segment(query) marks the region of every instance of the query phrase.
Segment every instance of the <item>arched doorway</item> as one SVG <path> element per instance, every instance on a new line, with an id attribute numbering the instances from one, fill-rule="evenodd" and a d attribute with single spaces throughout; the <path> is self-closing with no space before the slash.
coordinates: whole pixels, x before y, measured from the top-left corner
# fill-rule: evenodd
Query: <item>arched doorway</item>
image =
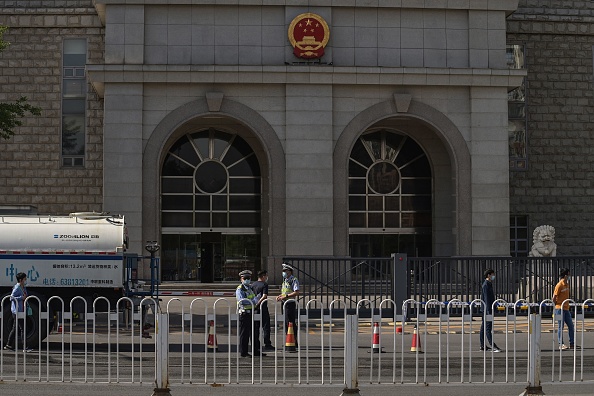
<path id="1" fill-rule="evenodd" d="M 383 128 L 374 128 L 368 130 L 359 137 L 352 148 L 349 158 L 348 182 L 349 238 L 349 254 L 354 257 L 385 257 L 394 252 L 406 253 L 413 256 L 431 256 L 432 249 L 432 169 L 426 153 L 414 139 L 395 129 Z"/>
<path id="2" fill-rule="evenodd" d="M 167 151 L 161 169 L 161 230 L 162 247 L 161 262 L 163 280 L 196 280 L 204 282 L 235 280 L 241 268 L 260 268 L 261 244 L 262 178 L 260 164 L 254 150 L 246 140 L 231 130 L 210 127 L 191 131 L 178 138 Z"/>

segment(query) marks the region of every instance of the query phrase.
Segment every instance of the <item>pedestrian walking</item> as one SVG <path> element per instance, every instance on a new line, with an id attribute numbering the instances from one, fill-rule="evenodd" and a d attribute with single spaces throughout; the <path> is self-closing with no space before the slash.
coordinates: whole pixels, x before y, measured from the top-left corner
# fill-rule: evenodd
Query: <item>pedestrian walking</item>
<path id="1" fill-rule="evenodd" d="M 289 300 L 296 300 L 300 292 L 300 287 L 298 279 L 293 274 L 293 267 L 283 262 L 282 267 L 282 271 L 283 281 L 281 287 L 281 294 L 275 300 L 284 302 L 283 306 L 285 321 L 285 332 L 288 332 L 290 322 L 292 325 L 295 337 L 295 346 L 298 347 L 298 339 L 297 334 L 298 330 L 297 321 L 297 307 L 296 301 L 286 301 Z"/>
<path id="2" fill-rule="evenodd" d="M 258 300 L 256 307 L 256 312 L 261 314 L 262 332 L 264 344 L 264 350 L 274 351 L 275 349 L 271 342 L 270 334 L 271 335 L 270 315 L 268 305 L 268 274 L 266 270 L 262 270 L 258 272 L 258 280 L 252 284 L 252 288 Z"/>
<path id="3" fill-rule="evenodd" d="M 238 308 L 239 322 L 239 351 L 242 357 L 252 357 L 248 352 L 248 345 L 251 338 L 253 348 L 255 356 L 266 355 L 260 351 L 259 330 L 260 323 L 253 320 L 252 312 L 258 301 L 250 285 L 252 272 L 249 270 L 244 270 L 239 273 L 241 283 L 236 290 L 236 296 Z"/>
<path id="4" fill-rule="evenodd" d="M 24 352 L 30 352 L 31 348 L 25 346 L 23 329 L 24 329 L 24 318 L 17 318 L 17 313 L 28 313 L 25 307 L 25 299 L 27 298 L 28 294 L 26 287 L 27 277 L 25 273 L 19 272 L 16 276 L 17 283 L 13 287 L 10 298 L 11 303 L 12 323 L 13 323 L 12 328 L 8 336 L 7 342 L 4 349 L 13 351 L 22 345 Z"/>
<path id="5" fill-rule="evenodd" d="M 569 302 L 564 302 L 570 298 L 570 286 L 569 282 L 570 276 L 570 271 L 567 267 L 560 270 L 560 279 L 555 288 L 552 300 L 555 305 L 555 317 L 558 322 L 558 340 L 559 348 L 563 350 L 574 348 L 574 326 L 570 310 Z M 567 324 L 569 336 L 569 346 L 565 345 L 563 341 L 563 331 L 564 323 Z"/>
<path id="6" fill-rule="evenodd" d="M 484 273 L 484 279 L 482 285 L 481 299 L 484 304 L 481 304 L 482 322 L 480 330 L 480 351 L 491 350 L 491 346 L 485 345 L 485 329 L 486 331 L 486 337 L 488 342 L 492 347 L 492 352 L 501 352 L 501 349 L 492 341 L 493 323 L 493 313 L 492 308 L 495 301 L 495 296 L 492 282 L 495 280 L 495 271 L 492 269 L 487 269 Z M 488 320 L 485 315 L 491 315 L 491 318 Z"/>

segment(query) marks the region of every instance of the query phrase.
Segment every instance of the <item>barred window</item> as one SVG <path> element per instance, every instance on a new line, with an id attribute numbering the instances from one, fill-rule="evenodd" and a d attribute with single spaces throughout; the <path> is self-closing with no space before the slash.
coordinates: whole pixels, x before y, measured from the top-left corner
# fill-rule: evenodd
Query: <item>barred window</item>
<path id="1" fill-rule="evenodd" d="M 528 216 L 524 215 L 512 215 L 510 218 L 510 255 L 514 257 L 524 257 L 528 256 L 529 247 L 530 247 L 529 243 L 528 220 Z"/>
<path id="2" fill-rule="evenodd" d="M 85 67 L 87 59 L 87 39 L 65 39 L 63 43 L 62 72 L 62 122 L 61 145 L 62 167 L 84 167 L 86 131 L 86 117 L 87 87 Z"/>

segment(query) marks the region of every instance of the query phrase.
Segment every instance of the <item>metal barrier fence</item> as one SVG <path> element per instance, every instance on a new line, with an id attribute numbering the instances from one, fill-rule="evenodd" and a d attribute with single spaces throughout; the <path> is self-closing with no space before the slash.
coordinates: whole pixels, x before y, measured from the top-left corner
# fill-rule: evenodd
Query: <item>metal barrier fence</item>
<path id="1" fill-rule="evenodd" d="M 403 300 L 410 298 L 419 301 L 426 301 L 433 299 L 444 301 L 455 299 L 470 301 L 480 297 L 484 271 L 489 268 L 495 269 L 497 280 L 494 284 L 494 290 L 496 295 L 508 301 L 523 299 L 531 301 L 540 301 L 551 297 L 555 286 L 559 279 L 559 269 L 569 267 L 571 274 L 571 291 L 576 301 L 584 301 L 590 296 L 594 295 L 594 256 L 573 256 L 546 258 L 538 257 L 408 257 L 404 254 L 394 254 L 388 258 L 284 257 L 284 261 L 289 263 L 296 269 L 295 273 L 303 287 L 301 295 L 306 299 L 322 299 L 327 302 L 336 299 L 344 300 L 349 309 L 354 309 L 358 301 L 366 298 L 376 304 L 386 299 L 393 299 L 399 307 Z"/>
<path id="2" fill-rule="evenodd" d="M 594 363 L 594 321 L 583 315 L 594 306 L 593 299 L 578 304 L 568 299 L 575 322 L 576 349 L 570 350 L 559 349 L 555 319 L 544 319 L 543 313 L 553 306 L 549 299 L 536 304 L 521 300 L 510 302 L 498 299 L 492 308 L 501 316 L 477 316 L 472 313 L 485 303 L 477 299 L 466 302 L 454 299 L 447 302 L 406 300 L 402 307 L 403 315 L 396 315 L 387 307 L 395 303 L 388 299 L 375 304 L 368 300 L 358 300 L 354 315 L 349 315 L 345 301 L 335 300 L 325 304 L 317 299 L 299 303 L 299 327 L 295 329 L 296 353 L 284 348 L 287 339 L 282 304 L 270 300 L 272 339 L 277 349 L 259 358 L 252 345 L 251 358 L 241 358 L 237 352 L 239 323 L 235 299 L 215 298 L 172 298 L 161 303 L 147 297 L 136 308 L 130 298 L 121 298 L 113 308 L 103 296 L 95 299 L 83 318 L 76 321 L 68 310 L 79 297 L 67 302 L 53 296 L 61 302 L 59 331 L 39 340 L 40 347 L 32 352 L 0 350 L 0 381 L 23 380 L 30 382 L 73 382 L 152 383 L 158 378 L 170 384 L 339 384 L 359 383 L 378 384 L 427 383 L 527 383 L 530 369 L 529 351 L 539 344 L 541 378 L 544 382 L 569 381 L 594 381 L 594 371 L 585 369 Z M 483 320 L 494 321 L 492 338 L 503 352 L 480 350 L 479 329 Z M 164 348 L 157 337 L 147 338 L 144 320 L 153 315 L 164 318 L 158 325 L 158 333 L 166 334 Z M 529 340 L 531 326 L 528 313 L 541 313 L 542 325 L 539 343 Z M 370 317 L 361 317 L 359 310 L 371 304 L 374 308 Z M 261 330 L 261 314 L 256 313 L 251 320 Z M 412 308 L 418 313 L 412 321 L 403 320 Z M 47 311 L 38 314 L 38 321 L 48 320 Z M 5 340 L 4 323 L 0 323 L 0 339 Z M 152 308 L 154 314 L 143 313 L 143 308 Z M 348 327 L 357 329 L 354 334 L 347 334 Z"/>

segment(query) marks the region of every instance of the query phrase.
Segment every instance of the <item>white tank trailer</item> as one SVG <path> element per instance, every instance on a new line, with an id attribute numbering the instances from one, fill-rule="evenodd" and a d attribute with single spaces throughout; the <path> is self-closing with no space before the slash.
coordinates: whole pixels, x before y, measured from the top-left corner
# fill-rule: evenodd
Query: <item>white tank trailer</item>
<path id="1" fill-rule="evenodd" d="M 87 311 L 92 310 L 92 301 L 99 296 L 108 298 L 112 311 L 118 299 L 124 295 L 126 283 L 130 275 L 126 265 L 127 231 L 123 216 L 97 213 L 73 213 L 67 216 L 32 215 L 12 216 L 0 216 L 0 295 L 2 315 L 3 338 L 7 338 L 12 325 L 12 317 L 9 296 L 13 287 L 16 283 L 16 274 L 20 272 L 27 274 L 27 289 L 30 295 L 39 298 L 40 305 L 36 299 L 30 299 L 31 315 L 26 315 L 27 324 L 26 329 L 27 346 L 35 347 L 47 336 L 47 329 L 53 327 L 57 312 L 66 311 L 65 316 L 71 317 L 70 302 L 76 295 L 84 298 L 75 300 L 78 306 L 72 308 L 74 312 L 84 312 L 84 301 L 87 301 Z M 59 296 L 64 302 L 64 308 L 58 298 L 51 299 L 49 313 L 47 309 L 47 301 L 53 296 Z M 107 310 L 107 302 L 99 301 L 106 307 L 97 308 Z"/>

